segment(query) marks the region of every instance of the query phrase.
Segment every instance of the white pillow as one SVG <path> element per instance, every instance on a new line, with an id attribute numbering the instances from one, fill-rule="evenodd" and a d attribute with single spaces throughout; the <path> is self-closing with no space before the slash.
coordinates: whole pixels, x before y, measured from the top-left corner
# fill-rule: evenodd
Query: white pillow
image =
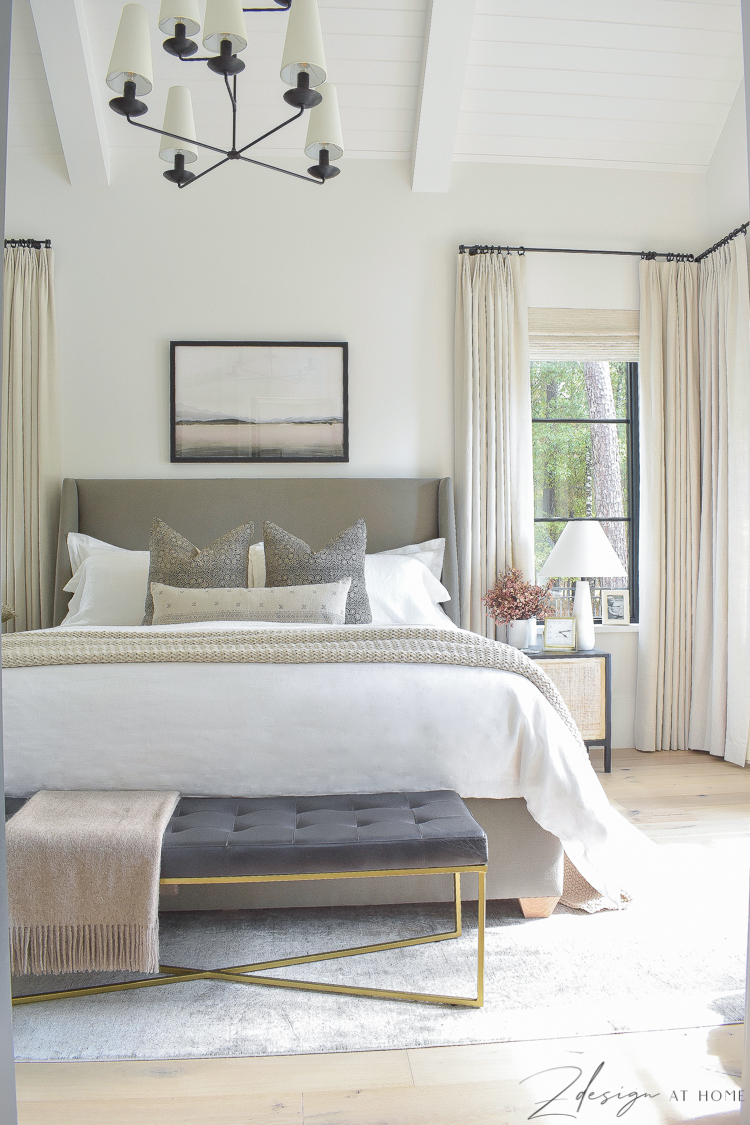
<path id="1" fill-rule="evenodd" d="M 63 624 L 141 624 L 148 585 L 148 576 L 150 555 L 149 551 L 130 551 L 81 533 L 68 532 L 67 544 L 73 575 L 64 588 L 65 592 L 73 593 Z M 121 614 L 124 608 L 116 609 L 118 595 L 116 591 L 111 591 L 111 597 L 105 593 L 104 587 L 106 564 L 97 569 L 97 587 L 88 595 L 84 595 L 81 585 L 91 573 L 83 568 L 86 560 L 94 556 L 130 555 L 141 563 L 132 562 L 137 569 L 145 559 L 146 574 L 140 616 L 137 621 L 122 621 L 98 620 L 74 621 L 70 618 L 79 614 L 82 596 L 91 607 L 85 612 L 87 617 L 95 617 L 100 605 L 104 615 Z M 252 566 L 250 556 L 248 560 L 248 586 L 265 585 L 265 563 L 261 555 L 263 577 L 261 583 L 253 582 Z M 118 582 L 120 571 L 113 569 L 111 573 L 111 582 Z M 123 592 L 123 596 L 129 605 L 129 592 Z"/>
<path id="2" fill-rule="evenodd" d="M 67 543 L 71 565 L 74 575 L 88 556 L 101 551 L 123 551 L 124 549 L 81 533 L 68 532 Z"/>
<path id="3" fill-rule="evenodd" d="M 365 578 L 373 625 L 408 624 L 424 624 L 453 627 L 451 620 L 440 607 L 438 603 L 450 600 L 450 594 L 435 576 L 435 569 L 441 574 L 445 539 L 437 539 L 421 544 L 413 544 L 397 550 L 365 555 Z M 265 586 L 264 543 L 251 545 L 249 552 L 249 575 L 253 586 Z"/>
<path id="4" fill-rule="evenodd" d="M 413 544 L 383 552 L 378 554 L 396 554 L 414 556 L 425 565 L 439 582 L 442 576 L 445 547 L 445 539 L 441 537 L 418 544 Z"/>
<path id="5" fill-rule="evenodd" d="M 150 557 L 149 552 L 134 552 L 116 548 L 112 550 L 98 550 L 86 557 L 74 576 L 64 588 L 68 592 L 74 591 L 63 625 L 138 625 L 142 622 L 147 588 Z"/>
<path id="6" fill-rule="evenodd" d="M 445 626 L 450 620 L 439 606 L 439 602 L 451 600 L 449 593 L 434 576 L 423 562 L 412 556 L 389 552 L 365 556 L 365 578 L 373 625 L 406 624 L 418 625 L 423 624 Z"/>
<path id="7" fill-rule="evenodd" d="M 436 579 L 440 580 L 442 575 L 445 545 L 445 538 L 438 538 L 418 544 L 412 544 L 376 554 L 391 555 L 406 555 L 415 557 L 427 567 Z M 249 550 L 248 571 L 248 586 L 265 586 L 265 570 L 264 542 L 251 545 Z M 445 597 L 437 600 L 450 600 L 447 592 Z"/>
<path id="8" fill-rule="evenodd" d="M 252 544 L 249 549 L 248 562 L 248 587 L 254 587 L 265 586 L 266 578 L 264 547 L 264 541 L 256 544 Z"/>

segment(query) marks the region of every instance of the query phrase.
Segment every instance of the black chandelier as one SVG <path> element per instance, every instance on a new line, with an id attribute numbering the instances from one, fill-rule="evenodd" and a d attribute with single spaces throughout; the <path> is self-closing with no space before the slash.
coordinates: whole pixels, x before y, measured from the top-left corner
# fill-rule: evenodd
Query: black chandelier
<path id="1" fill-rule="evenodd" d="M 231 160 L 240 160 L 318 185 L 339 174 L 340 169 L 330 162 L 341 158 L 344 151 L 335 86 L 327 82 L 326 64 L 316 0 L 275 0 L 272 8 L 243 8 L 241 0 L 206 0 L 202 46 L 215 53 L 197 58 L 198 44 L 188 36 L 197 35 L 201 28 L 197 0 L 162 0 L 159 18 L 159 30 L 169 35 L 162 47 L 182 62 L 206 62 L 209 69 L 223 78 L 230 101 L 232 118 L 232 144 L 228 150 L 196 140 L 190 91 L 184 86 L 170 87 L 162 129 L 155 128 L 134 119 L 146 114 L 148 106 L 138 98 L 151 92 L 153 85 L 152 63 L 147 11 L 142 4 L 128 3 L 123 10 L 107 75 L 107 85 L 120 95 L 108 103 L 133 126 L 161 135 L 160 157 L 174 165 L 163 176 L 181 189 Z M 237 145 L 237 78 L 246 65 L 237 55 L 248 46 L 244 13 L 286 11 L 290 13 L 280 73 L 283 80 L 291 87 L 282 97 L 298 111 L 291 117 L 238 149 Z M 248 150 L 301 117 L 307 109 L 312 109 L 304 152 L 318 162 L 304 175 L 246 156 Z M 198 159 L 198 147 L 223 157 L 196 176 L 185 167 Z"/>

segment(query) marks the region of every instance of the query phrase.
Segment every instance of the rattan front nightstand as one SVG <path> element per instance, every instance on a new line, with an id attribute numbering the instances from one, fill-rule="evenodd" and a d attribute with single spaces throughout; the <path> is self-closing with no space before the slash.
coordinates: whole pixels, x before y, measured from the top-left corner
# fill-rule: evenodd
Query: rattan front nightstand
<path id="1" fill-rule="evenodd" d="M 606 774 L 611 772 L 611 654 L 597 649 L 557 652 L 541 649 L 525 649 L 525 655 L 539 662 L 549 677 L 555 684 L 569 708 L 587 747 L 604 746 L 604 766 Z"/>

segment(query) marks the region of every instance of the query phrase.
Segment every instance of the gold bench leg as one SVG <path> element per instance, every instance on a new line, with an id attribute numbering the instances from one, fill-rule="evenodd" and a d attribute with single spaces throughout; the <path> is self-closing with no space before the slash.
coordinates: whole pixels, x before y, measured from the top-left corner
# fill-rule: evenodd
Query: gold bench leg
<path id="1" fill-rule="evenodd" d="M 486 909 L 485 888 L 485 870 L 475 868 L 478 878 L 478 937 L 477 996 L 473 998 L 407 992 L 271 978 L 252 975 L 260 971 L 419 945 L 456 938 L 462 934 L 461 871 L 453 869 L 455 929 L 448 932 L 290 958 L 272 960 L 214 970 L 197 970 L 184 967 L 160 965 L 161 976 L 130 982 L 14 997 L 12 1003 L 18 1005 L 90 995 L 206 979 L 353 995 L 475 1007 L 483 1006 L 484 948 Z"/>
<path id="2" fill-rule="evenodd" d="M 477 961 L 477 997 L 463 997 L 328 984 L 246 975 L 253 967 L 249 966 L 236 969 L 221 970 L 211 975 L 213 979 L 227 979 L 237 983 L 258 984 L 269 986 L 407 1001 L 434 1003 L 471 1007 L 482 1007 L 484 995 L 484 970 L 486 907 L 486 871 L 478 871 L 478 938 Z M 460 881 L 461 872 L 454 871 L 454 896 L 455 932 L 340 951 L 254 965 L 255 970 L 299 964 L 338 957 L 378 951 L 389 948 L 400 948 L 460 936 L 462 925 Z"/>

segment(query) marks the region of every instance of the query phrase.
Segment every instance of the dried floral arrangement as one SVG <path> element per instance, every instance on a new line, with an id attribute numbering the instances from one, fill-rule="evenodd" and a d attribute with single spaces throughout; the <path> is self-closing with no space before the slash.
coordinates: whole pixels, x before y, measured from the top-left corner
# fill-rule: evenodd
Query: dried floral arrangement
<path id="1" fill-rule="evenodd" d="M 534 617 L 540 620 L 556 615 L 552 597 L 549 591 L 553 584 L 552 578 L 545 586 L 535 585 L 525 580 L 520 570 L 508 567 L 503 574 L 499 576 L 495 584 L 482 599 L 487 609 L 487 615 L 491 617 L 498 623 L 527 620 Z"/>

